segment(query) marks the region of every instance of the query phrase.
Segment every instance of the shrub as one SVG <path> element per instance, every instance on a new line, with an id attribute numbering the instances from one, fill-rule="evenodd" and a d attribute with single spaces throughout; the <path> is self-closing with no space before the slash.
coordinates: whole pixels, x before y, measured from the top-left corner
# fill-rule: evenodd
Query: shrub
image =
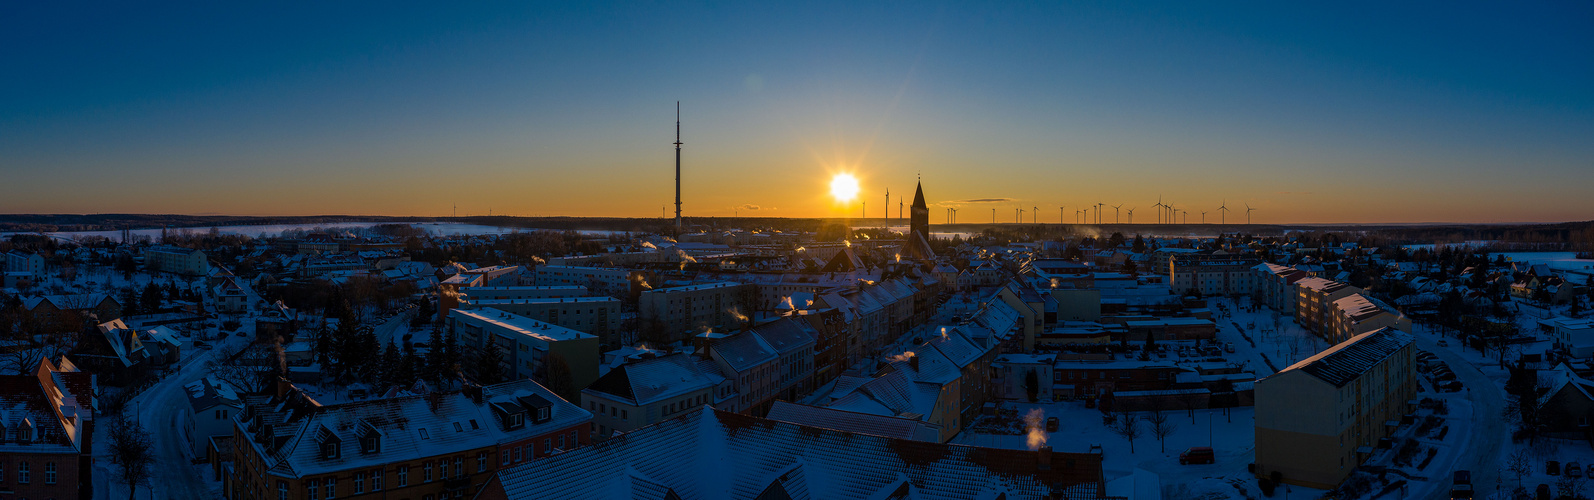
<path id="1" fill-rule="evenodd" d="M 1263 495 L 1270 498 L 1274 496 L 1276 486 L 1274 482 L 1266 478 L 1258 478 L 1258 487 L 1261 491 Z"/>

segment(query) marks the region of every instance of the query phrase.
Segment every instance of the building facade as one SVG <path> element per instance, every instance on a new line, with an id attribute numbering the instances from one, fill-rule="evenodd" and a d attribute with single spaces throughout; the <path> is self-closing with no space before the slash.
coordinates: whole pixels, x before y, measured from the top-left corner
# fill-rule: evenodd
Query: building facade
<path id="1" fill-rule="evenodd" d="M 1169 257 L 1169 279 L 1172 290 L 1178 294 L 1198 293 L 1204 296 L 1220 295 L 1229 296 L 1254 293 L 1257 285 L 1256 278 L 1251 268 L 1260 263 L 1256 258 L 1237 254 L 1175 254 Z"/>
<path id="2" fill-rule="evenodd" d="M 1329 490 L 1337 486 L 1377 448 L 1380 438 L 1388 437 L 1405 414 L 1414 409 L 1417 388 L 1413 336 L 1392 328 L 1384 328 L 1346 341 L 1255 382 L 1255 408 L 1256 476 L 1268 477 L 1277 470 L 1285 483 Z"/>
<path id="3" fill-rule="evenodd" d="M 573 389 L 580 390 L 597 379 L 597 366 L 600 355 L 599 342 L 596 336 L 492 308 L 471 310 L 455 309 L 450 313 L 449 326 L 454 332 L 460 344 L 478 349 L 497 348 L 505 374 L 518 378 L 527 378 L 543 382 L 549 382 L 549 371 L 554 365 L 552 358 L 560 358 L 568 369 Z"/>
<path id="4" fill-rule="evenodd" d="M 188 276 L 206 276 L 209 272 L 209 263 L 207 257 L 202 251 L 177 247 L 161 245 L 148 248 L 144 253 L 144 265 L 149 271 L 166 272 Z"/>

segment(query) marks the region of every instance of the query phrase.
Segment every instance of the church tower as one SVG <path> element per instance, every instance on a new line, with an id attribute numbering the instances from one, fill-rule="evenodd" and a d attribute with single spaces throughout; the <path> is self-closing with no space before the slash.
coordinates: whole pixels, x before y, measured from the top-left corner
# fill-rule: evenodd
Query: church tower
<path id="1" fill-rule="evenodd" d="M 922 189 L 922 182 L 920 182 L 916 188 L 915 198 L 911 207 L 910 230 L 910 235 L 917 233 L 927 241 L 930 239 L 928 209 Z"/>

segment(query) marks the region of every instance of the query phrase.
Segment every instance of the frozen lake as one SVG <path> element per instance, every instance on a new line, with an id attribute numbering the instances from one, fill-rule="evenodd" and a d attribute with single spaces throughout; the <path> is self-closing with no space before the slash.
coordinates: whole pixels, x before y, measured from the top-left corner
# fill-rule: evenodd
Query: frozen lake
<path id="1" fill-rule="evenodd" d="M 288 231 L 306 231 L 315 229 L 342 230 L 354 231 L 384 223 L 374 222 L 344 222 L 336 223 L 216 226 L 217 231 L 221 234 L 257 237 L 261 236 L 274 237 Z M 505 234 L 535 231 L 540 229 L 490 226 L 473 224 L 453 223 L 409 223 L 409 225 L 422 229 L 435 236 Z M 46 234 L 64 239 L 70 239 L 82 236 L 99 236 L 114 240 L 121 238 L 121 230 L 100 231 L 52 232 Z M 132 230 L 131 235 L 158 238 L 162 230 L 157 228 Z M 607 236 L 626 233 L 623 231 L 593 230 L 578 230 L 582 235 Z M 204 233 L 209 231 L 211 227 L 192 227 L 188 228 L 167 228 L 168 234 L 186 231 L 197 233 Z M 0 233 L 1 237 L 16 233 Z"/>

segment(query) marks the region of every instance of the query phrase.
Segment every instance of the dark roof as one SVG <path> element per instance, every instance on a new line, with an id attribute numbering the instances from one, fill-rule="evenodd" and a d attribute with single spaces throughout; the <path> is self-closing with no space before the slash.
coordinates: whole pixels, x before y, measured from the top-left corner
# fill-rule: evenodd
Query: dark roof
<path id="1" fill-rule="evenodd" d="M 922 189 L 922 181 L 916 185 L 916 191 L 913 203 L 911 206 L 914 208 L 927 208 L 927 207 Z"/>
<path id="2" fill-rule="evenodd" d="M 1354 337 L 1320 353 L 1295 364 L 1284 371 L 1297 369 L 1338 387 L 1342 387 L 1349 382 L 1412 342 L 1413 338 L 1410 334 L 1391 328 L 1386 327 Z"/>

